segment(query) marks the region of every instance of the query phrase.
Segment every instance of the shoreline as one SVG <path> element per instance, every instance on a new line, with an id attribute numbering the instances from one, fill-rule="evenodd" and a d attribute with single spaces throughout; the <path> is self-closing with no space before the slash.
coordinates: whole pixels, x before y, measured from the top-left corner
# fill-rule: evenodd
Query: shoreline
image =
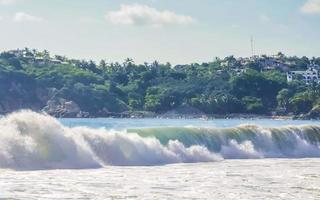
<path id="1" fill-rule="evenodd" d="M 77 116 L 77 114 L 66 116 L 61 116 L 49 114 L 45 112 L 41 111 L 37 111 L 28 109 L 20 109 L 22 110 L 17 110 L 10 112 L 0 113 L 0 118 L 11 114 L 17 112 L 24 110 L 29 110 L 34 112 L 46 114 L 53 117 L 60 119 L 82 119 L 80 118 L 87 119 L 105 118 L 126 119 L 199 119 L 203 120 L 226 119 L 247 119 L 251 120 L 258 119 L 284 120 L 319 120 L 319 118 L 311 118 L 304 115 L 274 115 L 252 114 L 245 114 L 241 113 L 233 114 L 188 114 L 160 114 L 149 112 L 143 112 L 145 111 L 138 112 L 112 113 L 110 112 L 103 115 L 97 115 Z"/>
<path id="2" fill-rule="evenodd" d="M 246 114 L 228 114 L 224 115 L 216 114 L 154 114 L 150 115 L 150 114 L 146 115 L 136 114 L 135 113 L 131 114 L 124 114 L 118 113 L 120 114 L 112 114 L 107 116 L 95 117 L 87 117 L 90 118 L 123 118 L 144 119 L 148 118 L 155 119 L 200 119 L 204 120 L 219 119 L 265 119 L 286 120 L 292 120 L 296 119 L 296 116 L 289 115 L 285 116 L 273 115 L 266 115 Z"/>

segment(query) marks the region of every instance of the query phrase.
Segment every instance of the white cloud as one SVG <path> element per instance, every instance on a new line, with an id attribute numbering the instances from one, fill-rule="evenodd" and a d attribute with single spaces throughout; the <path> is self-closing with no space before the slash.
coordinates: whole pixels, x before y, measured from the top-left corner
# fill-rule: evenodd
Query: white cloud
<path id="1" fill-rule="evenodd" d="M 259 16 L 259 20 L 264 23 L 267 23 L 271 21 L 270 17 L 264 14 L 262 14 Z"/>
<path id="2" fill-rule="evenodd" d="M 19 12 L 15 14 L 13 19 L 15 23 L 16 22 L 18 23 L 29 22 L 39 22 L 43 21 L 43 19 L 39 17 L 35 16 L 22 12 Z"/>
<path id="3" fill-rule="evenodd" d="M 109 12 L 106 16 L 107 20 L 114 24 L 135 25 L 144 25 L 159 26 L 176 24 L 180 25 L 194 23 L 195 19 L 190 16 L 183 15 L 179 15 L 171 11 L 161 11 L 146 5 L 134 4 L 132 5 L 121 5 L 120 10 L 114 11 Z"/>
<path id="4" fill-rule="evenodd" d="M 0 0 L 0 5 L 7 5 L 12 4 L 16 2 L 16 0 Z"/>
<path id="5" fill-rule="evenodd" d="M 320 0 L 309 0 L 302 6 L 301 10 L 303 13 L 310 14 L 315 14 L 320 13 Z"/>

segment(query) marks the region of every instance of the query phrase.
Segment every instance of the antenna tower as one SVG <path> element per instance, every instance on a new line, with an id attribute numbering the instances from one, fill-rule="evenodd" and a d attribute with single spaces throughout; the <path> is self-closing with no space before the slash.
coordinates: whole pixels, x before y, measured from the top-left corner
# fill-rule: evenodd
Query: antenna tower
<path id="1" fill-rule="evenodd" d="M 255 54 L 254 49 L 254 39 L 252 35 L 251 38 L 251 53 L 253 58 Z"/>

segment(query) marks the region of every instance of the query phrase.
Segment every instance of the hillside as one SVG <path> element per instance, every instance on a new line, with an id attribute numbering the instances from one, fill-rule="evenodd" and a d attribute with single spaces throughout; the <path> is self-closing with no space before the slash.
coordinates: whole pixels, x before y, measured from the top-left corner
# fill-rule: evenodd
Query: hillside
<path id="1" fill-rule="evenodd" d="M 223 59 L 217 58 L 207 63 L 173 66 L 169 63 L 163 64 L 157 62 L 141 64 L 136 64 L 130 58 L 121 63 L 107 63 L 103 60 L 97 64 L 92 61 L 70 59 L 63 56 L 53 56 L 47 51 L 25 49 L 9 51 L 0 53 L 0 115 L 20 109 L 29 109 L 46 112 L 56 117 L 102 117 L 133 112 L 147 113 L 151 112 L 157 114 L 168 113 L 207 114 L 217 114 L 221 115 L 238 113 L 253 114 L 264 114 L 268 115 L 276 113 L 281 115 L 296 114 L 294 115 L 307 114 L 317 118 L 320 105 L 320 87 L 316 78 L 307 82 L 297 74 L 292 82 L 287 80 L 287 72 L 300 70 L 304 71 L 311 67 L 317 70 L 320 64 L 320 58 L 294 57 L 289 57 L 280 53 L 274 56 L 258 56 L 250 58 L 241 58 L 227 57 Z"/>

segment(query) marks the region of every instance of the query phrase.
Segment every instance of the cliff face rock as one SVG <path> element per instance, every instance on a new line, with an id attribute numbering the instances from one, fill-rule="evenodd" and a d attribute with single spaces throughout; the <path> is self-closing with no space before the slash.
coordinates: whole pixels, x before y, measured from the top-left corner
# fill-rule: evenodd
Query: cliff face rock
<path id="1" fill-rule="evenodd" d="M 28 102 L 21 100 L 23 99 L 9 98 L 4 99 L 6 100 L 1 100 L 0 103 L 0 114 L 5 114 L 13 112 L 19 110 L 25 109 L 29 109 L 37 111 L 41 108 L 41 104 L 38 102 Z"/>
<path id="2" fill-rule="evenodd" d="M 17 110 L 26 109 L 39 110 L 44 105 L 39 100 L 37 97 L 35 90 L 35 86 L 30 83 L 30 84 L 25 83 L 24 79 L 23 79 L 19 81 L 10 80 L 2 81 L 0 85 L 0 114 L 4 114 L 12 112 Z"/>
<path id="3" fill-rule="evenodd" d="M 74 102 L 72 101 L 68 101 L 64 99 L 60 98 L 62 99 L 52 99 L 48 101 L 46 106 L 41 110 L 55 117 L 73 117 L 77 118 L 84 117 L 88 117 L 89 115 L 89 113 L 81 111 L 80 107 Z"/>
<path id="4" fill-rule="evenodd" d="M 38 89 L 37 92 L 38 99 L 45 103 L 43 107 L 40 111 L 45 112 L 50 115 L 55 117 L 78 118 L 83 117 L 87 117 L 90 115 L 87 113 L 82 111 L 76 102 L 67 100 L 66 99 L 57 97 L 58 95 L 59 90 L 55 88 L 50 88 L 46 90 L 42 89 Z"/>

